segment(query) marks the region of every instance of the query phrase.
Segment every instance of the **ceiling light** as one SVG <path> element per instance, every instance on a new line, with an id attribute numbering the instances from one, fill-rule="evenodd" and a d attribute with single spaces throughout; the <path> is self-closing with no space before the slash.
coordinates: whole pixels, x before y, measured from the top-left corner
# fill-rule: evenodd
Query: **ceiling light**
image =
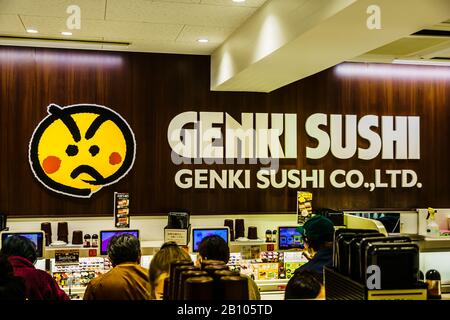
<path id="1" fill-rule="evenodd" d="M 34 29 L 27 29 L 26 31 L 29 33 L 38 33 L 38 30 Z"/>
<path id="2" fill-rule="evenodd" d="M 242 3 L 246 1 L 247 0 L 232 0 L 233 2 L 238 3 Z"/>
<path id="3" fill-rule="evenodd" d="M 197 40 L 199 43 L 207 43 L 210 41 L 206 38 L 201 38 Z"/>
<path id="4" fill-rule="evenodd" d="M 400 79 L 411 79 L 424 80 L 441 78 L 446 79 L 450 79 L 450 73 L 447 68 L 438 68 L 431 66 L 407 65 L 372 63 L 343 63 L 335 66 L 335 73 L 341 77 L 363 77 L 385 79 L 393 78 Z"/>
<path id="5" fill-rule="evenodd" d="M 395 64 L 401 64 L 418 65 L 422 65 L 441 66 L 450 66 L 450 62 L 440 61 L 421 60 L 416 60 L 400 59 L 396 59 L 391 62 Z"/>
<path id="6" fill-rule="evenodd" d="M 71 36 L 72 34 L 72 32 L 64 31 L 60 33 L 63 35 L 66 36 Z"/>

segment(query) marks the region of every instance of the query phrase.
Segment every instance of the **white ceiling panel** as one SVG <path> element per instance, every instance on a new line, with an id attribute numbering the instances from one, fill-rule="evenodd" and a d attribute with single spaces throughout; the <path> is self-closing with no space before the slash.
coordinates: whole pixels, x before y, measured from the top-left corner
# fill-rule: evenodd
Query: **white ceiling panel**
<path id="1" fill-rule="evenodd" d="M 153 2 L 167 2 L 180 3 L 201 4 L 211 5 L 230 6 L 255 7 L 256 8 L 261 6 L 268 0 L 247 0 L 243 2 L 235 2 L 231 0 L 153 0 Z M 147 1 L 152 1 L 150 0 L 144 0 Z"/>
<path id="2" fill-rule="evenodd" d="M 176 41 L 185 42 L 190 42 L 194 43 L 200 38 L 207 38 L 211 44 L 212 43 L 219 44 L 226 40 L 227 37 L 233 32 L 233 28 L 211 27 L 195 26 L 188 25 L 183 28 Z"/>
<path id="3" fill-rule="evenodd" d="M 93 20 L 83 20 L 81 26 L 81 30 L 71 30 L 73 37 L 88 37 L 107 38 L 114 41 L 128 41 L 136 39 L 141 39 L 151 41 L 166 41 L 164 40 L 174 41 L 182 29 L 184 25 L 175 25 L 159 24 L 115 21 Z M 22 16 L 22 19 L 27 28 L 31 27 L 39 30 L 40 34 L 51 35 L 60 35 L 60 32 L 65 30 L 65 19 L 61 18 L 48 18 L 36 16 Z"/>
<path id="4" fill-rule="evenodd" d="M 32 36 L 45 36 L 43 35 L 57 36 L 55 35 L 61 36 L 61 31 L 67 31 L 66 22 L 65 18 L 52 17 L 32 16 L 28 16 L 22 15 L 21 18 L 26 28 L 30 28 L 38 30 L 39 33 Z M 70 30 L 74 35 L 78 35 L 82 33 L 77 30 Z"/>
<path id="5" fill-rule="evenodd" d="M 25 30 L 18 16 L 19 15 L 0 15 L 0 33 L 2 34 L 21 33 L 25 33 Z"/>
<path id="6" fill-rule="evenodd" d="M 138 39 L 151 41 L 166 40 L 174 41 L 182 29 L 184 25 L 172 24 L 140 23 L 135 22 L 103 21 L 102 23 L 98 23 L 98 21 L 90 20 L 85 25 L 88 33 L 96 35 L 115 39 L 130 40 Z"/>
<path id="7" fill-rule="evenodd" d="M 103 49 L 101 44 L 80 43 L 72 42 L 65 42 L 46 40 L 47 41 L 27 40 L 0 40 L 0 45 L 14 46 L 41 47 L 57 48 L 74 49 L 80 49 L 99 50 Z"/>
<path id="8" fill-rule="evenodd" d="M 268 0 L 247 0 L 244 2 L 237 3 L 232 1 L 233 0 L 201 0 L 200 3 L 203 4 L 217 5 L 224 6 L 235 6 L 250 7 L 254 7 L 256 8 L 261 6 Z"/>
<path id="9" fill-rule="evenodd" d="M 0 34 L 13 36 L 28 37 L 28 43 L 32 46 L 47 46 L 64 47 L 56 42 L 35 40 L 32 38 L 57 38 L 68 39 L 131 42 L 131 46 L 119 47 L 101 47 L 110 50 L 117 50 L 202 54 L 209 54 L 227 38 L 263 4 L 270 0 L 247 0 L 242 3 L 236 3 L 231 0 L 0 0 Z M 68 6 L 75 4 L 81 7 L 81 29 L 67 30 L 66 22 L 69 15 L 66 11 Z M 33 28 L 38 30 L 39 34 L 30 34 L 26 32 L 25 28 Z M 197 43 L 199 37 L 205 37 L 209 39 L 209 43 Z M 72 31 L 72 36 L 65 37 L 61 35 L 61 31 Z M 0 44 L 7 44 L 3 39 Z M 79 48 L 87 48 L 81 44 Z"/>
<path id="10" fill-rule="evenodd" d="M 126 1 L 118 0 L 108 0 L 106 16 L 107 20 L 116 20 L 127 21 L 178 24 L 231 27 L 236 27 L 243 23 L 256 9 L 247 7 L 237 6 L 223 6 L 165 2 L 151 2 L 147 0 L 130 0 Z"/>
<path id="11" fill-rule="evenodd" d="M 216 45 L 207 43 L 197 43 L 186 42 L 164 41 L 147 41 L 145 42 L 135 41 L 128 47 L 123 47 L 104 45 L 102 49 L 107 50 L 124 51 L 145 52 L 175 53 L 192 54 L 208 55 L 213 51 Z"/>
<path id="12" fill-rule="evenodd" d="M 52 17 L 69 17 L 69 15 L 66 11 L 68 6 L 76 4 L 81 8 L 81 18 L 92 19 L 104 19 L 105 13 L 105 0 L 0 0 L 0 14 L 17 14 Z"/>
<path id="13" fill-rule="evenodd" d="M 184 3 L 197 4 L 201 2 L 201 0 L 153 0 L 153 2 L 169 2 L 180 3 Z M 145 0 L 148 1 L 152 1 L 150 0 Z"/>

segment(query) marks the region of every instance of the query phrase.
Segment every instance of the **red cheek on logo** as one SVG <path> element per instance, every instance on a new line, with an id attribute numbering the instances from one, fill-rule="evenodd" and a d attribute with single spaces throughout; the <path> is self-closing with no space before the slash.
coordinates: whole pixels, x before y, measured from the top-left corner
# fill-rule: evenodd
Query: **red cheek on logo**
<path id="1" fill-rule="evenodd" d="M 47 156 L 49 157 L 45 158 L 42 165 L 44 170 L 47 174 L 50 174 L 54 173 L 59 170 L 61 164 L 61 160 L 57 157 L 55 156 Z"/>
<path id="2" fill-rule="evenodd" d="M 112 165 L 116 165 L 121 163 L 122 162 L 122 158 L 119 153 L 115 152 L 111 153 L 111 154 L 109 158 L 109 163 Z"/>

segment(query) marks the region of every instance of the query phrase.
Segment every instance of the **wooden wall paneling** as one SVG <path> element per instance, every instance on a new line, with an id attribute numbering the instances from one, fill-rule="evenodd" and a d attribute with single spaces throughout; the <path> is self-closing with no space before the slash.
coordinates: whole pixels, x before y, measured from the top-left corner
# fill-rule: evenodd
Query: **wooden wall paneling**
<path id="1" fill-rule="evenodd" d="M 131 196 L 131 213 L 137 215 L 156 215 L 179 209 L 186 209 L 196 214 L 223 214 L 295 212 L 296 191 L 288 188 L 257 189 L 255 175 L 261 165 L 223 165 L 191 164 L 175 165 L 171 162 L 169 146 L 167 142 L 167 127 L 174 116 L 185 111 L 211 111 L 226 112 L 238 120 L 242 112 L 297 113 L 298 158 L 281 160 L 282 169 L 325 169 L 326 189 L 313 189 L 315 206 L 349 209 L 389 208 L 400 209 L 431 206 L 449 207 L 450 178 L 448 138 L 450 134 L 450 81 L 446 78 L 424 80 L 420 77 L 400 78 L 387 74 L 383 79 L 360 76 L 344 77 L 337 75 L 334 67 L 267 94 L 244 92 L 210 92 L 210 59 L 206 56 L 183 56 L 179 55 L 0 47 L 0 128 L 0 211 L 13 215 L 55 216 L 112 215 L 113 191 L 129 192 Z M 118 183 L 104 188 L 89 199 L 77 199 L 60 195 L 46 189 L 33 176 L 28 163 L 28 143 L 34 129 L 46 114 L 46 108 L 51 102 L 63 105 L 87 102 L 105 105 L 117 111 L 129 122 L 135 134 L 137 143 L 136 161 L 130 173 Z M 304 126 L 307 117 L 318 112 L 329 114 L 384 115 L 418 115 L 421 119 L 421 160 L 382 160 L 381 156 L 369 161 L 359 160 L 356 156 L 347 160 L 336 159 L 330 154 L 319 160 L 306 159 L 305 146 L 315 146 L 315 141 L 307 136 Z M 371 179 L 375 169 L 414 169 L 424 187 L 420 189 L 381 189 L 371 192 L 364 189 L 333 189 L 327 178 L 334 169 L 361 170 L 367 179 Z M 225 170 L 251 169 L 252 189 L 180 189 L 175 185 L 174 176 L 181 168 Z M 357 142 L 360 147 L 367 147 L 367 142 L 361 139 Z"/>

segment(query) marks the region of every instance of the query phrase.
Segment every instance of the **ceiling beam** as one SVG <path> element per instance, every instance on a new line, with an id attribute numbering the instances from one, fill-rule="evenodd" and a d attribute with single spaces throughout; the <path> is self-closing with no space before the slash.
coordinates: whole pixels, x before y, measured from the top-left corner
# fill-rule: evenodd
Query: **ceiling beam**
<path id="1" fill-rule="evenodd" d="M 379 47 L 427 27 L 441 22 L 450 18 L 450 1 L 445 0 L 314 0 L 270 0 L 239 28 L 211 55 L 211 89 L 218 91 L 240 91 L 269 92 L 347 60 L 352 59 Z M 368 13 L 366 8 L 375 4 L 381 8 L 381 29 L 370 30 L 367 26 Z"/>

